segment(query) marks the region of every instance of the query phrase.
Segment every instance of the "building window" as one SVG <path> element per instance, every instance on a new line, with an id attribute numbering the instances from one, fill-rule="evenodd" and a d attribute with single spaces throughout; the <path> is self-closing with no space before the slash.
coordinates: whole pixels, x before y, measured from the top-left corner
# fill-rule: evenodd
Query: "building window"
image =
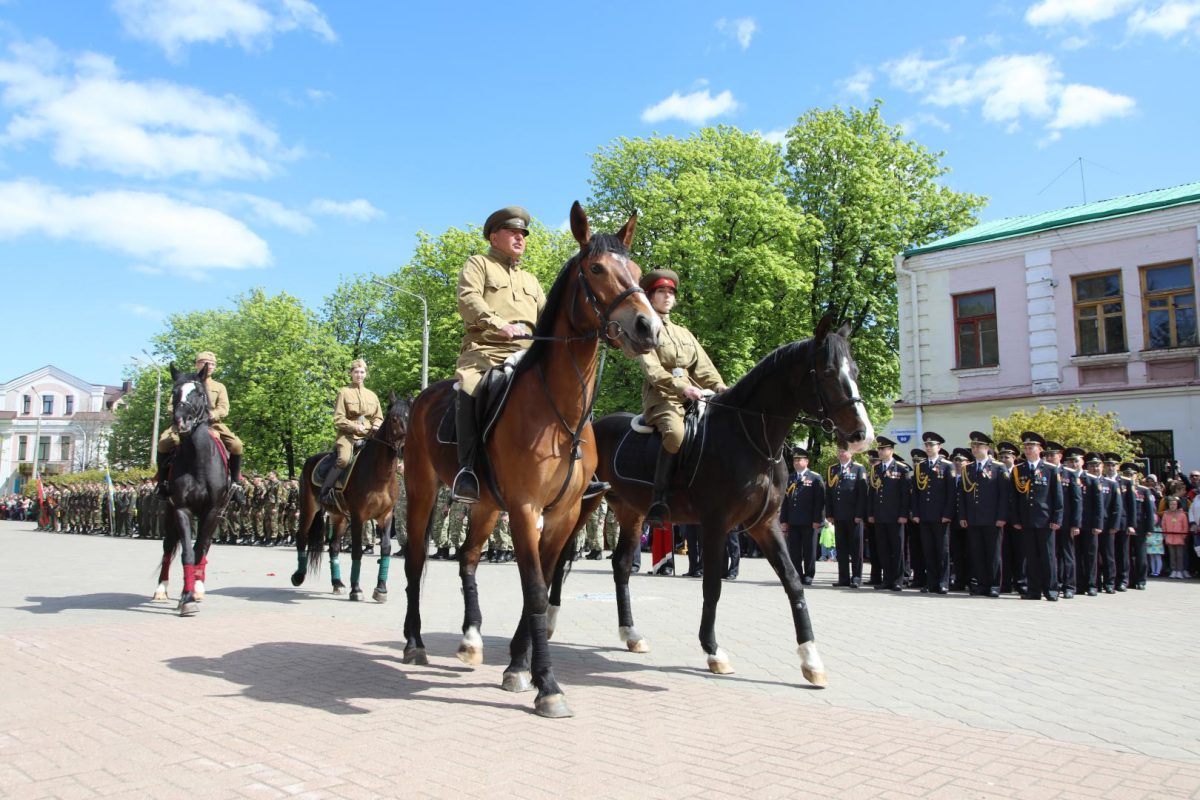
<path id="1" fill-rule="evenodd" d="M 18 439 L 18 461 L 23 461 L 27 460 L 28 441 L 28 437 L 22 434 Z"/>
<path id="2" fill-rule="evenodd" d="M 51 395 L 46 395 L 42 397 L 42 415 L 52 415 L 53 411 L 54 397 Z"/>
<path id="3" fill-rule="evenodd" d="M 22 409 L 22 413 L 25 415 L 29 415 L 31 412 L 31 396 L 27 394 L 23 396 Z"/>
<path id="4" fill-rule="evenodd" d="M 980 292 L 954 296 L 957 366 L 961 369 L 998 366 L 998 348 L 994 289 Z"/>
<path id="5" fill-rule="evenodd" d="M 72 438 L 69 436 L 62 436 L 60 439 L 60 455 L 59 460 L 65 462 L 71 462 L 71 452 Z"/>
<path id="6" fill-rule="evenodd" d="M 1142 268 L 1142 289 L 1146 328 L 1146 348 L 1153 349 L 1193 346 L 1198 344 L 1193 273 L 1191 261 L 1172 264 Z"/>
<path id="7" fill-rule="evenodd" d="M 73 395 L 68 395 L 65 399 L 65 415 L 72 415 L 74 410 L 74 401 L 75 399 Z"/>
<path id="8" fill-rule="evenodd" d="M 1126 352 L 1121 283 L 1121 276 L 1119 272 L 1074 277 L 1074 308 L 1078 355 L 1093 355 Z"/>
<path id="9" fill-rule="evenodd" d="M 38 455 L 37 457 L 39 462 L 45 462 L 49 460 L 50 448 L 50 436 L 43 436 L 39 438 L 38 449 Z"/>

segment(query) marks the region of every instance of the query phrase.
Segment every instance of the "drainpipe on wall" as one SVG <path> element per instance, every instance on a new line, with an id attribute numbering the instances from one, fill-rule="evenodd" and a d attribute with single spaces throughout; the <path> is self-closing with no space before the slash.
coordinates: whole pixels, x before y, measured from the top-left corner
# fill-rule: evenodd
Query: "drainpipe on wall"
<path id="1" fill-rule="evenodd" d="M 894 269 L 897 275 L 907 278 L 909 283 L 912 333 L 912 357 L 915 395 L 914 399 L 916 434 L 920 438 L 924 429 L 922 404 L 923 400 L 921 367 L 920 362 L 920 338 L 918 314 L 918 295 L 916 277 L 915 273 L 904 267 L 905 259 L 903 254 L 897 254 L 894 258 Z"/>

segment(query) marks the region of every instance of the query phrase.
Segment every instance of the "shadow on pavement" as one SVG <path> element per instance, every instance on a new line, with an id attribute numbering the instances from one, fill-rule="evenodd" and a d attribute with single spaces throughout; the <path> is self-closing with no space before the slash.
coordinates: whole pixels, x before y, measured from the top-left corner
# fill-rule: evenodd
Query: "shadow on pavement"
<path id="1" fill-rule="evenodd" d="M 318 592 L 301 590 L 295 588 L 273 587 L 232 586 L 215 589 L 208 589 L 208 596 L 230 597 L 254 601 L 269 602 L 279 604 L 294 605 L 313 598 Z"/>
<path id="2" fill-rule="evenodd" d="M 178 597 L 168 602 L 154 602 L 149 595 L 125 593 L 95 593 L 85 595 L 50 597 L 27 596 L 24 600 L 32 605 L 15 607 L 20 610 L 36 614 L 54 614 L 74 610 L 115 610 L 134 611 L 144 613 L 175 613 Z"/>

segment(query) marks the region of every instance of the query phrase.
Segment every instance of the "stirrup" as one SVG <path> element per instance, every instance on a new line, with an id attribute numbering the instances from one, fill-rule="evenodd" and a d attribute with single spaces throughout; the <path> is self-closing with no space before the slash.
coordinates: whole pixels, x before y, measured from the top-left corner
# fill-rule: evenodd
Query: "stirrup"
<path id="1" fill-rule="evenodd" d="M 670 513 L 669 507 L 665 501 L 659 500 L 652 503 L 645 516 L 645 521 L 652 529 L 665 527 L 666 521 Z"/>
<path id="2" fill-rule="evenodd" d="M 582 499 L 589 499 L 597 496 L 611 489 L 611 484 L 593 477 L 589 482 L 582 495 Z"/>
<path id="3" fill-rule="evenodd" d="M 451 492 L 452 496 L 452 501 L 470 504 L 478 502 L 480 498 L 478 478 L 471 469 L 464 467 L 455 476 Z"/>

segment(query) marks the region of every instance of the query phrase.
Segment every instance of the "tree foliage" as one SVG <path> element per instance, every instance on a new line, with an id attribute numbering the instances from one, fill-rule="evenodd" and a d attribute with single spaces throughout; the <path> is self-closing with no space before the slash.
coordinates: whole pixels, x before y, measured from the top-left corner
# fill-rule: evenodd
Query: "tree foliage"
<path id="1" fill-rule="evenodd" d="M 1115 452 L 1125 461 L 1140 453 L 1140 445 L 1120 424 L 1119 416 L 1114 412 L 1102 412 L 1095 406 L 1082 407 L 1077 401 L 1071 404 L 1049 408 L 1042 406 L 1033 414 L 1020 409 L 1005 417 L 992 416 L 993 440 L 998 442 L 1004 440 L 1019 444 L 1021 433 L 1027 431 L 1036 432 L 1048 440 L 1094 452 Z"/>
<path id="2" fill-rule="evenodd" d="M 121 404 L 117 407 L 108 444 L 108 461 L 114 467 L 120 469 L 151 466 L 153 422 L 155 408 L 156 374 L 161 382 L 161 394 L 160 432 L 170 425 L 170 420 L 166 416 L 166 407 L 170 398 L 171 382 L 169 371 L 164 367 L 160 370 L 147 363 L 129 372 L 124 376 L 132 381 L 132 390 L 123 397 Z"/>

